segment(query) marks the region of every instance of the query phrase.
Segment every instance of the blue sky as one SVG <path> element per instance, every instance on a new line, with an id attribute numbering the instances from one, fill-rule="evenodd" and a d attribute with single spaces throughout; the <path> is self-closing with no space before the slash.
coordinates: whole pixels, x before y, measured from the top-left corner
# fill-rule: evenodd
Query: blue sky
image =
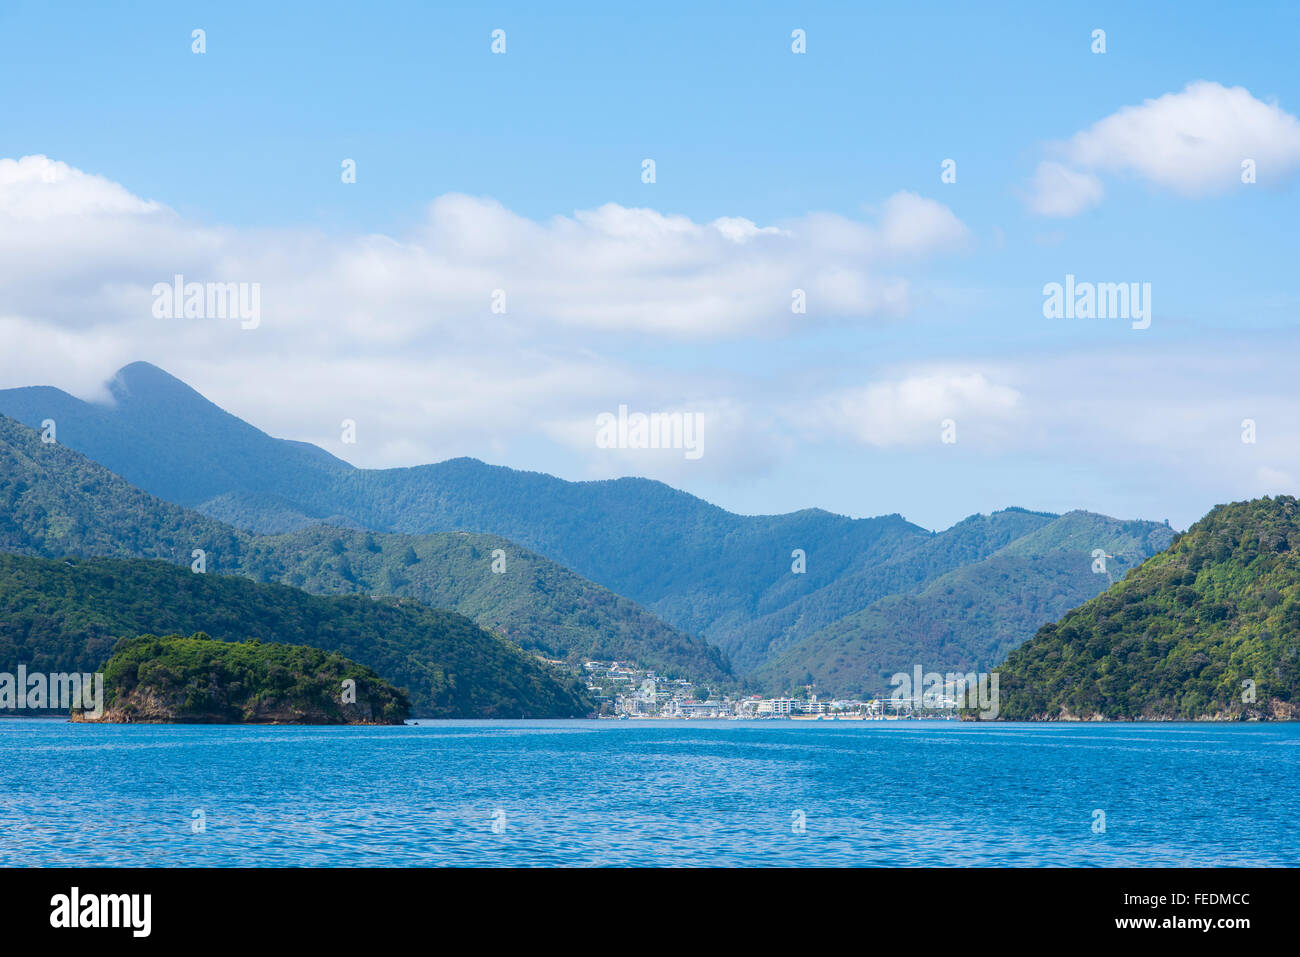
<path id="1" fill-rule="evenodd" d="M 14 174 L 11 192 L 83 174 L 166 211 L 112 207 L 154 225 L 97 223 L 71 244 L 46 290 L 28 269 L 0 277 L 0 332 L 10 347 L 0 386 L 52 383 L 88 395 L 121 361 L 153 360 L 268 432 L 315 441 L 361 465 L 409 464 L 460 454 L 576 478 L 648 473 L 738 511 L 771 512 L 815 505 L 860 516 L 896 511 L 932 528 L 995 507 L 1079 508 L 1188 524 L 1218 501 L 1296 489 L 1295 283 L 1296 157 L 1286 120 L 1300 113 L 1294 55 L 1300 12 L 1293 4 L 1011 4 L 992 14 L 961 4 L 858 5 L 656 4 L 610 15 L 605 5 L 561 4 L 544 16 L 526 6 L 294 4 L 17 4 L 0 8 L 0 158 L 42 156 L 74 172 Z M 589 309 L 564 306 L 602 276 L 586 237 L 573 244 L 577 263 L 552 259 L 554 240 L 528 227 L 611 205 L 707 225 L 732 217 L 792 232 L 810 269 L 834 246 L 833 273 L 863 268 L 868 284 L 906 286 L 906 304 L 887 308 L 821 296 L 805 322 L 719 314 L 704 298 L 753 309 L 739 293 L 789 258 L 738 259 L 730 280 L 708 294 L 709 269 L 679 269 L 690 248 L 642 246 L 638 284 L 610 282 Z M 208 279 L 262 282 L 270 309 L 263 328 L 241 337 L 219 323 L 187 330 L 140 322 L 124 292 L 168 276 L 184 266 Z M 376 257 L 365 281 L 400 285 L 429 264 L 426 252 L 497 227 L 484 282 L 528 290 L 503 323 L 436 291 L 485 264 L 440 254 L 437 268 L 389 302 L 291 261 L 312 251 L 343 264 Z M 580 424 L 619 405 L 703 411 L 713 441 L 701 464 L 593 449 Z M 1153 325 L 1044 319 L 1042 286 L 1065 277 L 1152 284 Z M 1150 165 L 1177 123 L 1200 114 L 1214 131 L 1268 156 L 1254 185 L 1196 176 L 1178 157 Z M 1041 163 L 1061 162 L 1105 192 L 1070 216 L 1035 213 L 1033 180 Z M 1239 102 L 1185 91 L 1196 81 L 1247 91 L 1263 118 L 1226 133 L 1212 117 Z M 1135 128 L 1071 140 L 1126 107 L 1184 94 Z M 664 329 L 635 316 L 660 269 L 668 271 L 662 308 L 689 317 Z M 430 240 L 430 204 L 450 193 L 500 205 L 509 222 L 481 204 L 447 210 Z M 877 237 L 840 246 L 816 215 L 879 229 Z M 38 204 L 63 202 L 38 196 L 26 217 L 0 221 L 16 245 L 31 245 Z M 934 210 L 952 215 L 914 243 L 904 225 Z M 527 284 L 509 274 L 517 242 L 536 262 Z M 951 408 L 959 441 L 941 446 L 936 410 Z M 123 255 L 123 242 L 148 234 L 157 254 Z M 339 442 L 340 417 L 361 422 L 356 446 Z M 1260 421 L 1258 444 L 1239 441 L 1244 417 Z M 919 198 L 895 210 L 904 233 L 891 230 L 891 196 Z M 356 159 L 357 183 L 340 184 L 341 159 Z M 506 30 L 507 55 L 489 52 L 495 28 Z M 791 53 L 792 29 L 806 30 L 807 54 Z M 206 53 L 191 53 L 192 29 L 206 30 Z M 899 430 L 831 419 L 899 420 Z M 957 161 L 956 183 L 939 181 L 945 158 Z M 645 157 L 656 160 L 656 183 L 640 181 Z M 1095 28 L 1106 30 L 1106 53 L 1090 52 Z"/>

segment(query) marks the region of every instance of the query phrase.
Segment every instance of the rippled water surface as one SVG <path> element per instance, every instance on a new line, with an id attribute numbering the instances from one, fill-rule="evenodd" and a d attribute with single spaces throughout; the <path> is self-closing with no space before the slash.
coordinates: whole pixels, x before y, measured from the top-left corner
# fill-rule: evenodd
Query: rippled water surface
<path id="1" fill-rule="evenodd" d="M 1300 725 L 983 725 L 942 722 L 429 722 L 393 728 L 338 728 L 73 725 L 59 720 L 0 719 L 0 864 L 89 865 L 1217 865 L 1300 865 Z M 1093 833 L 1097 810 L 1105 812 L 1105 833 Z"/>

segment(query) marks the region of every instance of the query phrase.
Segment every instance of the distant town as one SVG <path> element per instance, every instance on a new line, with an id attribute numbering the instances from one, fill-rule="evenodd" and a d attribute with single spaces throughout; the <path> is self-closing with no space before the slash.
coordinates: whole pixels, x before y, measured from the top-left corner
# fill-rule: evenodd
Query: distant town
<path id="1" fill-rule="evenodd" d="M 798 696 L 766 698 L 760 695 L 739 696 L 696 685 L 686 679 L 665 677 L 624 662 L 587 660 L 583 664 L 586 688 L 598 707 L 598 717 L 613 719 L 719 719 L 742 720 L 771 719 L 809 720 L 890 720 L 924 718 L 955 719 L 958 703 L 954 697 L 942 697 L 938 707 L 921 708 L 918 699 L 882 696 L 871 699 L 820 699 L 812 687 L 805 688 Z"/>

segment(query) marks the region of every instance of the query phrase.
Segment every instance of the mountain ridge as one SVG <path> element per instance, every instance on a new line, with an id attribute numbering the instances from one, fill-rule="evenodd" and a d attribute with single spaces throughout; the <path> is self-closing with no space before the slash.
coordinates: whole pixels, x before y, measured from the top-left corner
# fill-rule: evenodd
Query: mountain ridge
<path id="1" fill-rule="evenodd" d="M 428 535 L 459 531 L 501 536 L 637 603 L 680 632 L 702 635 L 726 654 L 739 674 L 751 673 L 806 638 L 892 594 L 912 595 L 961 565 L 979 561 L 1060 516 L 1017 507 L 969 517 L 940 532 L 926 530 L 895 513 L 855 519 L 815 508 L 775 515 L 741 516 L 660 482 L 635 477 L 572 483 L 540 472 L 515 470 L 466 457 L 396 469 L 357 469 L 321 451 L 317 458 L 288 440 L 275 439 L 230 415 L 160 369 L 136 362 L 116 376 L 127 397 L 111 409 L 63 400 L 61 415 L 73 417 L 59 437 L 94 446 L 91 457 L 161 498 L 189 505 L 232 526 L 261 533 L 291 534 L 321 523 L 388 534 Z M 0 391 L 0 412 L 37 422 L 48 393 Z M 133 433 L 153 431 L 155 446 L 179 423 L 191 423 L 204 441 L 175 443 L 153 455 L 131 440 Z M 1155 523 L 1143 523 L 1155 552 L 1170 532 Z M 1083 576 L 1075 583 L 1099 591 L 1107 583 Z M 221 448 L 225 465 L 209 468 L 213 448 Z M 792 567 L 796 549 L 804 554 L 802 571 Z M 1074 550 L 1073 544 L 1061 541 L 1058 550 Z"/>
<path id="2" fill-rule="evenodd" d="M 1147 557 L 1151 543 L 1123 522 L 1076 510 L 1065 514 L 972 563 L 963 564 L 935 578 L 918 591 L 886 595 L 856 613 L 829 624 L 764 664 L 752 677 L 762 686 L 778 694 L 813 681 L 821 691 L 832 694 L 872 696 L 889 693 L 889 677 L 920 664 L 929 672 L 989 672 L 1028 634 L 1094 596 L 1099 589 Z M 1033 541 L 1046 539 L 1051 533 L 1087 543 L 1074 548 L 1033 551 Z M 1093 549 L 1100 546 L 1109 554 L 1106 573 L 1095 571 Z M 1016 599 L 994 606 L 986 596 L 1010 592 Z"/>
<path id="3" fill-rule="evenodd" d="M 671 628 L 639 605 L 501 538 L 448 533 L 426 536 L 383 535 L 321 524 L 280 536 L 255 536 L 146 493 L 74 450 L 42 442 L 36 433 L 12 419 L 0 415 L 0 551 L 47 558 L 71 556 L 161 559 L 181 566 L 201 561 L 207 573 L 240 575 L 262 582 L 281 582 L 318 594 L 392 594 L 458 612 L 522 645 L 576 661 L 592 651 L 716 682 L 731 678 L 724 656 L 701 639 Z M 501 575 L 491 571 L 497 548 L 506 564 Z"/>

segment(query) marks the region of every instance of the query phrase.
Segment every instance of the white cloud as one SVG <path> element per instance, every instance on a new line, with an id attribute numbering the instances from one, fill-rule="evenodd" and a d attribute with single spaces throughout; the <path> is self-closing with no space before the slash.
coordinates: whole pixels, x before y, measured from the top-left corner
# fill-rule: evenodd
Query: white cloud
<path id="1" fill-rule="evenodd" d="M 1261 466 L 1256 470 L 1255 477 L 1258 488 L 1257 495 L 1273 495 L 1284 494 L 1295 495 L 1300 490 L 1300 486 L 1291 474 L 1269 466 Z"/>
<path id="2" fill-rule="evenodd" d="M 1016 414 L 1022 397 L 1015 389 L 993 381 L 983 372 L 937 368 L 834 392 L 817 400 L 810 408 L 809 423 L 830 434 L 840 434 L 871 446 L 915 446 L 940 443 L 941 423 L 949 418 L 957 422 L 959 441 L 971 430 L 987 438 L 1006 426 Z"/>
<path id="3" fill-rule="evenodd" d="M 893 195 L 885 202 L 880 227 L 880 241 L 884 250 L 904 254 L 924 254 L 935 250 L 956 248 L 965 244 L 969 238 L 969 231 L 949 208 L 938 202 L 907 191 L 902 191 Z"/>
<path id="4" fill-rule="evenodd" d="M 865 384 L 831 389 L 785 405 L 787 430 L 803 444 L 833 442 L 841 453 L 855 445 L 864 462 L 897 462 L 899 456 L 915 455 L 913 469 L 942 449 L 940 421 L 955 419 L 958 450 L 990 461 L 1008 486 L 1020 480 L 1006 469 L 1037 476 L 1033 502 L 1019 498 L 1015 503 L 1059 510 L 1086 507 L 1117 513 L 1108 503 L 1114 495 L 1144 503 L 1139 513 L 1162 518 L 1174 513 L 1187 523 L 1216 503 L 1269 494 L 1300 494 L 1300 422 L 1295 418 L 1292 366 L 1297 343 L 1294 333 L 1249 340 L 1228 336 L 1200 345 L 1170 346 L 1154 364 L 1148 354 L 1124 346 L 963 364 L 936 362 L 874 370 Z M 1242 442 L 1242 420 L 1257 422 L 1256 442 Z"/>
<path id="5" fill-rule="evenodd" d="M 89 174 L 37 154 L 19 159 L 0 159 L 0 218 L 33 223 L 45 222 L 63 217 L 88 217 L 155 213 L 161 208 L 158 204 L 138 199 L 123 187 L 102 177 Z"/>
<path id="6" fill-rule="evenodd" d="M 971 238 L 963 224 L 941 204 L 906 192 L 893 195 L 863 220 L 818 212 L 773 225 L 734 216 L 708 222 L 611 204 L 541 221 L 520 216 L 495 201 L 453 194 L 436 199 L 418 228 L 403 236 L 328 237 L 314 232 L 222 229 L 196 224 L 111 182 L 38 157 L 0 163 L 0 387 L 48 383 L 91 396 L 120 364 L 143 358 L 171 371 L 235 414 L 276 435 L 313 441 L 359 465 L 410 465 L 464 454 L 575 477 L 649 474 L 689 488 L 701 478 L 735 488 L 829 444 L 859 457 L 938 451 L 941 420 L 957 420 L 959 449 L 1038 463 L 1130 487 L 1157 500 L 1174 473 L 1181 497 L 1209 503 L 1287 487 L 1300 470 L 1300 425 L 1294 424 L 1293 341 L 1229 343 L 1151 357 L 1126 345 L 1106 354 L 867 368 L 853 381 L 841 378 L 859 360 L 830 352 L 782 355 L 786 334 L 825 320 L 865 321 L 907 313 L 917 258 L 959 248 Z M 261 282 L 263 322 L 252 332 L 218 320 L 161 320 L 151 317 L 151 286 L 179 272 L 190 279 Z M 704 458 L 595 448 L 594 417 L 623 403 L 639 411 L 694 411 L 705 415 Z M 1259 445 L 1241 444 L 1236 424 L 1245 416 L 1260 422 Z M 734 335 L 762 361 L 722 361 Z M 358 445 L 341 445 L 338 425 L 346 417 L 358 422 Z M 507 290 L 508 313 L 492 315 L 488 298 L 495 287 Z M 808 316 L 790 313 L 793 288 L 808 291 Z"/>
<path id="7" fill-rule="evenodd" d="M 1071 217 L 1101 202 L 1104 191 L 1101 181 L 1092 173 L 1075 171 L 1055 161 L 1043 161 L 1038 166 L 1031 184 L 1028 202 L 1031 210 L 1038 215 L 1058 217 Z"/>
<path id="8" fill-rule="evenodd" d="M 1074 136 L 1067 147 L 1073 161 L 1086 167 L 1116 172 L 1132 172 L 1151 182 L 1190 195 L 1225 191 L 1240 185 L 1241 164 L 1244 159 L 1256 160 L 1262 182 L 1287 176 L 1300 165 L 1300 121 L 1276 105 L 1257 100 L 1243 87 L 1227 88 L 1216 82 L 1192 82 L 1180 93 L 1169 93 L 1120 110 Z"/>
<path id="9" fill-rule="evenodd" d="M 0 162 L 0 291 L 14 314 L 76 326 L 150 314 L 152 285 L 179 273 L 192 280 L 261 283 L 265 331 L 325 337 L 334 343 L 412 343 L 436 330 L 439 336 L 483 335 L 484 325 L 518 334 L 525 325 L 534 335 L 558 327 L 695 339 L 753 332 L 778 333 L 796 322 L 898 315 L 908 309 L 908 281 L 890 271 L 893 259 L 950 250 L 966 236 L 966 227 L 942 204 L 906 192 L 887 199 L 877 225 L 822 213 L 766 227 L 737 216 L 703 223 L 657 211 L 609 204 L 544 221 L 529 220 L 488 199 L 448 193 L 431 203 L 424 221 L 410 235 L 327 238 L 311 232 L 222 230 L 187 222 L 162 205 L 138 199 L 122 187 L 39 156 Z M 793 289 L 806 290 L 809 312 L 796 321 L 790 309 Z M 491 295 L 499 289 L 505 292 L 506 316 L 490 312 Z"/>
<path id="10" fill-rule="evenodd" d="M 1021 393 L 1023 415 L 1016 423 L 1013 448 L 1038 460 L 1071 464 L 1077 475 L 1090 475 L 1098 486 L 1122 484 L 1154 502 L 1166 498 L 1197 499 L 1205 512 L 1212 504 L 1266 494 L 1300 492 L 1291 477 L 1300 473 L 1300 425 L 1294 415 L 1293 378 L 1287 372 L 1297 345 L 1294 333 L 1247 338 L 1227 335 L 1194 345 L 1170 346 L 1155 364 L 1145 353 L 1122 347 L 992 364 L 986 374 Z M 1257 442 L 1242 442 L 1243 419 L 1257 422 Z"/>
<path id="11" fill-rule="evenodd" d="M 588 425 L 597 413 L 625 403 L 652 411 L 688 407 L 709 415 L 709 451 L 696 470 L 763 469 L 783 440 L 774 417 L 734 396 L 746 383 L 678 372 L 673 358 L 645 359 L 647 348 L 663 353 L 733 336 L 772 338 L 821 322 L 897 317 L 908 312 L 913 279 L 898 274 L 899 263 L 960 248 L 969 231 L 944 205 L 911 193 L 897 193 L 864 220 L 819 212 L 774 225 L 730 215 L 708 222 L 613 203 L 541 221 L 520 216 L 493 200 L 451 193 L 434 199 L 419 226 L 404 235 L 327 236 L 308 230 L 236 230 L 195 223 L 102 177 L 38 156 L 0 164 L 0 387 L 52 382 L 83 395 L 102 395 L 101 384 L 118 366 L 140 358 L 169 369 L 235 413 L 276 434 L 311 440 L 363 465 L 407 464 L 545 440 L 566 447 L 566 424 Z M 180 273 L 188 281 L 259 283 L 262 321 L 256 330 L 242 330 L 236 321 L 154 318 L 152 288 Z M 640 468 L 587 445 L 584 467 L 595 473 L 672 471 L 682 463 Z M 361 442 L 346 447 L 338 441 L 341 418 L 357 419 Z M 790 310 L 794 289 L 807 292 L 807 315 Z M 506 291 L 506 314 L 490 311 L 495 289 Z"/>
<path id="12" fill-rule="evenodd" d="M 1199 81 L 1188 84 L 1183 90 L 1120 109 L 1053 147 L 1069 165 L 1050 161 L 1039 164 L 1029 195 L 1029 207 L 1039 215 L 1072 216 L 1101 200 L 1102 186 L 1095 173 L 1130 175 L 1155 186 L 1193 197 L 1225 192 L 1240 186 L 1243 160 L 1254 160 L 1258 184 L 1277 184 L 1300 168 L 1300 120 L 1274 103 L 1259 100 L 1243 87 L 1225 87 L 1217 82 Z"/>
<path id="13" fill-rule="evenodd" d="M 738 475 L 762 473 L 776 464 L 793 450 L 794 441 L 763 402 L 722 396 L 674 404 L 672 398 L 686 383 L 656 384 L 650 376 L 624 369 L 624 393 L 641 397 L 624 403 L 629 417 L 638 413 L 692 416 L 689 434 L 683 429 L 683 439 L 690 438 L 693 447 L 688 450 L 684 441 L 679 447 L 657 448 L 597 448 L 597 415 L 607 413 L 617 418 L 620 410 L 613 403 L 594 414 L 551 419 L 538 425 L 540 430 L 564 446 L 572 457 L 582 463 L 585 477 L 602 479 L 626 475 L 649 477 L 677 485 L 704 480 L 733 480 Z M 744 388 L 742 383 L 731 382 L 731 389 Z"/>

